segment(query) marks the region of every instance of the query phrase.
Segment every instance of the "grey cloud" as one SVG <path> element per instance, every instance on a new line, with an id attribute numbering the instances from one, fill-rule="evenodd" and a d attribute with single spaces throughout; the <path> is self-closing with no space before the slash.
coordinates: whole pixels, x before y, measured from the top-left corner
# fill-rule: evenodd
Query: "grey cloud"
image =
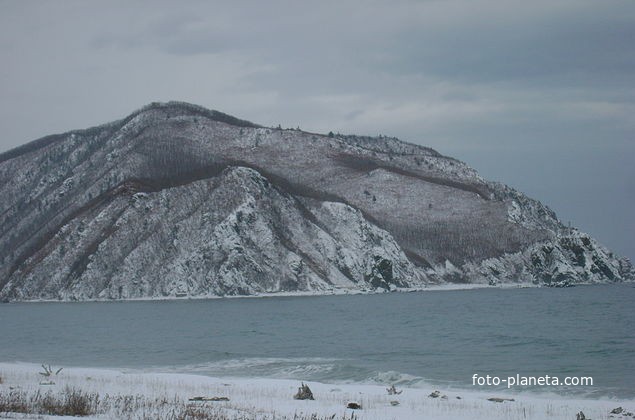
<path id="1" fill-rule="evenodd" d="M 573 14 L 559 19 L 530 19 L 510 25 L 503 22 L 493 22 L 487 25 L 480 22 L 468 26 L 437 28 L 429 28 L 425 26 L 406 28 L 384 41 L 384 49 L 390 53 L 374 63 L 387 71 L 414 74 L 424 73 L 446 79 L 450 78 L 468 82 L 511 82 L 543 87 L 558 88 L 585 84 L 616 87 L 634 81 L 635 51 L 630 46 L 635 36 L 635 27 L 632 20 L 617 16 L 600 20 L 595 16 L 577 16 Z M 635 3 L 628 8 L 635 12 Z"/>

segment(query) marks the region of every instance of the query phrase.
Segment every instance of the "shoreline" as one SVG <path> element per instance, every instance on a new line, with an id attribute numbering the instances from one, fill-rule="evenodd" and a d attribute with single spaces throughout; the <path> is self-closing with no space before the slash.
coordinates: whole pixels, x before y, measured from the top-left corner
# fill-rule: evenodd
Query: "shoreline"
<path id="1" fill-rule="evenodd" d="M 117 299 L 101 298 L 77 300 L 67 299 L 52 299 L 18 300 L 0 301 L 0 304 L 23 303 L 73 303 L 96 302 L 141 302 L 164 301 L 192 301 L 226 299 L 251 299 L 285 297 L 310 297 L 333 296 L 376 295 L 400 293 L 437 292 L 485 289 L 497 289 L 508 290 L 545 288 L 546 286 L 529 283 L 515 283 L 491 285 L 484 283 L 472 283 L 470 284 L 437 284 L 411 288 L 401 288 L 393 290 L 336 289 L 325 291 L 272 292 L 249 295 L 227 295 L 223 296 L 213 295 L 173 296 L 147 297 Z M 619 283 L 610 283 L 577 283 L 570 287 L 605 285 L 619 285 L 630 284 L 625 282 Z"/>
<path id="2" fill-rule="evenodd" d="M 83 418 L 120 418 L 118 402 L 134 397 L 139 409 L 130 411 L 125 418 L 143 418 L 150 411 L 160 418 L 169 418 L 169 413 L 179 409 L 207 410 L 217 416 L 208 418 L 290 418 L 310 418 L 315 415 L 319 418 L 351 418 L 372 420 L 429 418 L 434 419 L 468 418 L 473 419 L 574 419 L 581 410 L 587 418 L 599 419 L 632 418 L 618 415 L 611 417 L 611 411 L 621 406 L 627 412 L 635 412 L 635 400 L 595 399 L 514 392 L 501 392 L 497 390 L 469 390 L 430 388 L 397 388 L 402 394 L 389 396 L 385 385 L 335 384 L 306 381 L 316 400 L 298 400 L 292 399 L 303 381 L 282 379 L 212 377 L 193 374 L 147 372 L 135 370 L 65 367 L 59 374 L 44 378 L 40 374 L 43 370 L 40 365 L 24 363 L 0 363 L 0 400 L 11 392 L 22 392 L 26 395 L 48 393 L 62 395 L 70 389 L 99 395 L 103 404 L 97 413 Z M 228 399 L 228 401 L 189 401 L 195 397 Z M 19 418 L 30 418 L 20 414 L 11 415 L 0 412 L 0 417 Z M 360 404 L 362 409 L 346 408 L 351 401 Z M 429 396 L 439 390 L 437 398 Z M 55 383 L 41 385 L 42 381 Z M 492 401 L 487 398 L 502 399 Z"/>

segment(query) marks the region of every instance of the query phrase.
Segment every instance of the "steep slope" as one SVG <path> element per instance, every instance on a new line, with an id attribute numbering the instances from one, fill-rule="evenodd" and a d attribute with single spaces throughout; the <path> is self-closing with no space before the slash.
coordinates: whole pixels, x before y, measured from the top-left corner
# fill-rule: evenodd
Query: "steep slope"
<path id="1" fill-rule="evenodd" d="M 388 138 L 319 135 L 300 131 L 266 128 L 214 111 L 183 103 L 151 104 L 123 120 L 95 128 L 47 137 L 0 155 L 0 297 L 4 299 L 80 299 L 191 295 L 227 295 L 290 291 L 415 287 L 444 282 L 524 282 L 552 284 L 629 280 L 635 276 L 630 261 L 616 257 L 584 233 L 564 227 L 547 207 L 505 186 L 487 182 L 466 165 L 429 149 Z"/>

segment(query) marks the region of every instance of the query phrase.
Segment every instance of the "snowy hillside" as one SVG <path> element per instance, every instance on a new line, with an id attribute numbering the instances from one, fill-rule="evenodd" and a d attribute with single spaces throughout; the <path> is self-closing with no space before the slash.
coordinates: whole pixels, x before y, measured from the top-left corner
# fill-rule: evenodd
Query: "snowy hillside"
<path id="1" fill-rule="evenodd" d="M 317 292 L 413 288 L 445 283 L 521 283 L 555 285 L 579 282 L 626 281 L 635 277 L 631 263 L 611 253 L 587 235 L 562 225 L 550 209 L 504 185 L 487 182 L 467 165 L 430 149 L 389 138 L 325 135 L 263 127 L 193 105 L 175 102 L 149 105 L 125 119 L 99 127 L 46 137 L 0 155 L 0 298 L 7 300 L 56 299 L 67 300 L 258 294 L 280 292 Z"/>

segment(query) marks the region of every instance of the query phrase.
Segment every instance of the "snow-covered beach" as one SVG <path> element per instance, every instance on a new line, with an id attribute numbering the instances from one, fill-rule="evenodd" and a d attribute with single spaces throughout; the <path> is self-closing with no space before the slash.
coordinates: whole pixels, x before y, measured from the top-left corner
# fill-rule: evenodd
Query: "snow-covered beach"
<path id="1" fill-rule="evenodd" d="M 397 388 L 402 393 L 389 396 L 386 387 L 378 385 L 307 383 L 313 393 L 315 400 L 297 400 L 293 398 L 302 382 L 296 380 L 231 378 L 222 378 L 185 374 L 66 367 L 56 376 L 54 371 L 50 377 L 42 377 L 43 367 L 33 364 L 0 363 L 0 407 L 12 399 L 43 398 L 48 393 L 62 401 L 72 392 L 86 396 L 94 412 L 86 418 L 129 418 L 133 419 L 156 418 L 263 419 L 382 419 L 455 419 L 459 418 L 482 419 L 573 419 L 582 411 L 587 418 L 599 419 L 632 418 L 624 413 L 635 412 L 635 401 L 570 398 L 548 395 L 502 393 L 490 390 L 466 391 L 439 389 L 439 396 L 435 398 L 429 396 L 437 389 L 413 388 Z M 26 414 L 3 412 L 0 408 L 0 418 L 48 418 L 36 413 Z M 362 409 L 346 408 L 351 401 L 360 404 Z M 220 401 L 189 401 L 198 397 L 205 399 L 220 399 Z M 610 414 L 617 407 L 623 407 L 622 414 Z M 489 398 L 503 398 L 502 402 L 490 401 Z"/>

